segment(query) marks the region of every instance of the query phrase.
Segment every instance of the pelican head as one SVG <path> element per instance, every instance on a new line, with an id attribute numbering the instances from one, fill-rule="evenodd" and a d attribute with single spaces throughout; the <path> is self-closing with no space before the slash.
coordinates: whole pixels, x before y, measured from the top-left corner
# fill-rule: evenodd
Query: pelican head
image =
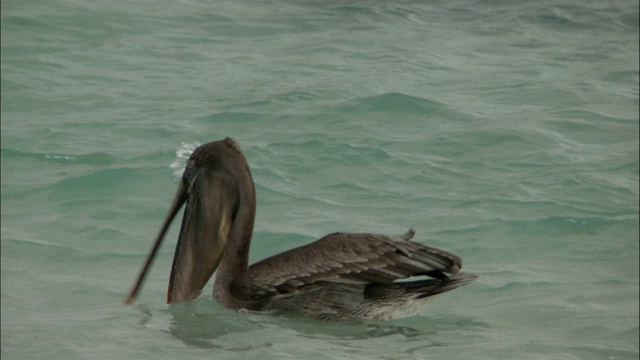
<path id="1" fill-rule="evenodd" d="M 175 252 L 168 286 L 167 303 L 188 301 L 196 298 L 220 264 L 228 244 L 231 240 L 240 241 L 244 240 L 248 243 L 242 247 L 248 254 L 248 245 L 253 229 L 253 220 L 255 212 L 255 192 L 248 164 L 238 145 L 230 138 L 205 144 L 197 148 L 188 160 L 176 194 L 159 234 L 135 285 L 125 303 L 133 302 L 159 247 L 171 223 L 182 206 L 186 204 Z M 247 254 L 234 254 L 234 259 L 241 262 L 240 266 L 246 267 Z M 239 217 L 244 218 L 239 227 L 236 222 Z"/>

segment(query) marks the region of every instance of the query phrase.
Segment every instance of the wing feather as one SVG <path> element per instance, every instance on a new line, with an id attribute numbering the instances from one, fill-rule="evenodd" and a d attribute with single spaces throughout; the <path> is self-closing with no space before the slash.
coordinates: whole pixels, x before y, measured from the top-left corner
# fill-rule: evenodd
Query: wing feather
<path id="1" fill-rule="evenodd" d="M 455 255 L 443 250 L 411 242 L 414 232 L 411 230 L 404 235 L 395 237 L 365 233 L 337 233 L 328 235 L 310 244 L 296 248 L 263 260 L 251 266 L 231 283 L 230 290 L 235 298 L 246 301 L 262 300 L 279 294 L 295 292 L 308 285 L 320 281 L 342 283 L 389 283 L 412 276 L 427 275 L 438 278 L 448 278 L 444 273 L 457 274 L 461 267 L 461 259 Z"/>

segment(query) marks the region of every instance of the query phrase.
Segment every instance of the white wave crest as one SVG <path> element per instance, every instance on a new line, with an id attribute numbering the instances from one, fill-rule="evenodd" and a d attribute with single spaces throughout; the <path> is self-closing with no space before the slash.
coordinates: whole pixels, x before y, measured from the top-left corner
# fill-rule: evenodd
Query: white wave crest
<path id="1" fill-rule="evenodd" d="M 181 143 L 180 147 L 176 151 L 176 156 L 175 160 L 171 163 L 170 168 L 173 169 L 175 178 L 179 180 L 182 175 L 186 162 L 191 154 L 195 149 L 201 145 L 199 142 L 195 141 L 191 143 Z"/>

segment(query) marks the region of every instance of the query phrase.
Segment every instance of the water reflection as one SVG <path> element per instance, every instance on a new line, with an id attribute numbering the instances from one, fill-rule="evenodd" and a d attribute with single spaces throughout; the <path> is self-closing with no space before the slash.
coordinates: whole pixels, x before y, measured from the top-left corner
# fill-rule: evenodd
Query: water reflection
<path id="1" fill-rule="evenodd" d="M 245 311 L 233 311 L 222 307 L 212 299 L 200 298 L 194 301 L 169 306 L 161 310 L 152 309 L 140 303 L 137 308 L 144 314 L 139 323 L 146 327 L 158 329 L 181 341 L 187 346 L 206 349 L 218 349 L 240 353 L 252 350 L 271 348 L 270 353 L 283 346 L 293 346 L 292 341 L 301 346 L 315 344 L 320 348 L 324 344 L 330 343 L 334 345 L 355 348 L 370 346 L 369 340 L 388 342 L 401 342 L 411 346 L 403 350 L 411 353 L 435 346 L 446 346 L 442 334 L 464 328 L 480 331 L 487 324 L 481 324 L 472 319 L 458 316 L 434 317 L 418 316 L 405 319 L 383 322 L 352 321 L 348 322 L 324 322 L 301 317 L 271 313 L 260 313 Z"/>

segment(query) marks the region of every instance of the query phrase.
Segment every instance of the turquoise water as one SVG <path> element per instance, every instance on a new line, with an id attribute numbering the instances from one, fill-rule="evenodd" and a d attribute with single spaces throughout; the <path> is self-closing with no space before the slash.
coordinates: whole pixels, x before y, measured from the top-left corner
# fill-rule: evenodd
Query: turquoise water
<path id="1" fill-rule="evenodd" d="M 38 0 L 1 2 L 2 110 L 1 356 L 5 359 L 167 358 L 280 359 L 637 359 L 639 355 L 639 188 L 638 3 L 633 1 L 541 1 L 524 4 L 494 1 L 181 1 L 151 0 L 103 2 Z M 122 305 L 177 189 L 177 169 L 194 145 L 232 135 L 244 149 L 256 183 L 258 206 L 251 262 L 339 231 L 399 234 L 414 226 L 417 241 L 451 250 L 464 258 L 465 271 L 481 275 L 476 282 L 434 300 L 418 316 L 380 323 L 330 323 L 225 310 L 210 299 L 211 283 L 195 302 L 168 307 L 164 300 L 177 229 L 173 228 L 135 306 Z"/>

